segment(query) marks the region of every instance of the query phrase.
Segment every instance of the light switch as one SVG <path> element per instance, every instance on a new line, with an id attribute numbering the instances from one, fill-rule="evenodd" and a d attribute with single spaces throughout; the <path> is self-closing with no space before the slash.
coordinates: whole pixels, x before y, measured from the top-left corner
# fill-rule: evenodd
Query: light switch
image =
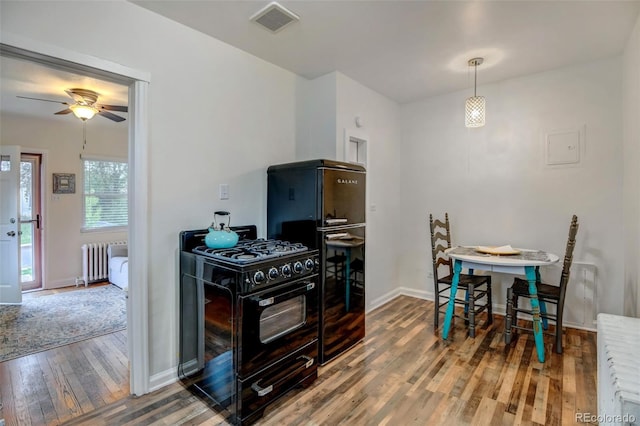
<path id="1" fill-rule="evenodd" d="M 581 135 L 579 130 L 569 131 L 546 134 L 546 145 L 545 149 L 546 153 L 546 164 L 551 165 L 575 164 L 580 162 L 580 149 Z"/>
<path id="2" fill-rule="evenodd" d="M 219 199 L 221 200 L 225 200 L 229 199 L 229 185 L 227 184 L 220 184 L 219 187 Z"/>

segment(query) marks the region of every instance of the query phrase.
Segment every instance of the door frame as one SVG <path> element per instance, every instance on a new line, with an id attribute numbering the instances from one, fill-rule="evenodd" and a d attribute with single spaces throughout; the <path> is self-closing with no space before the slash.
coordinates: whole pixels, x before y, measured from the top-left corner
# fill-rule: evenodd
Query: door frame
<path id="1" fill-rule="evenodd" d="M 148 101 L 150 76 L 148 72 L 134 69 L 109 61 L 8 33 L 4 33 L 0 47 L 0 55 L 15 57 L 46 65 L 55 68 L 111 81 L 129 87 L 129 137 L 128 150 L 129 172 L 128 194 L 129 210 L 129 282 L 136 282 L 134 286 L 129 287 L 127 302 L 127 331 L 128 353 L 130 368 L 130 393 L 134 395 L 142 395 L 149 392 L 149 376 L 148 273 L 148 191 L 148 116 L 149 112 Z"/>
<path id="2" fill-rule="evenodd" d="M 41 216 L 40 221 L 41 233 L 40 231 L 39 258 L 40 277 L 41 281 L 39 289 L 45 289 L 46 287 L 45 275 L 46 259 L 45 253 L 46 241 L 46 235 L 47 227 L 44 226 L 45 224 L 44 220 L 48 212 L 47 209 L 48 206 L 46 196 L 48 190 L 46 177 L 47 173 L 48 149 L 41 149 L 31 148 L 24 146 L 20 146 L 21 156 L 25 154 L 40 155 L 40 176 L 39 180 L 40 190 L 40 194 L 39 199 Z"/>

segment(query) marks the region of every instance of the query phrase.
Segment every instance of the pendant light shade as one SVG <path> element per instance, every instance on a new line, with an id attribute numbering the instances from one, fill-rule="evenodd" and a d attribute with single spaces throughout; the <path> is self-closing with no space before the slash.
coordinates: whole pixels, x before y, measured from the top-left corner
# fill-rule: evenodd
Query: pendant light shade
<path id="1" fill-rule="evenodd" d="M 485 125 L 485 98 L 482 96 L 474 96 L 467 99 L 465 105 L 465 121 L 466 127 L 480 127 Z"/>
<path id="2" fill-rule="evenodd" d="M 469 66 L 474 66 L 474 96 L 467 99 L 465 105 L 465 123 L 466 127 L 481 127 L 485 125 L 486 105 L 485 97 L 476 95 L 477 81 L 477 66 L 483 63 L 483 58 L 474 58 L 468 61 Z"/>

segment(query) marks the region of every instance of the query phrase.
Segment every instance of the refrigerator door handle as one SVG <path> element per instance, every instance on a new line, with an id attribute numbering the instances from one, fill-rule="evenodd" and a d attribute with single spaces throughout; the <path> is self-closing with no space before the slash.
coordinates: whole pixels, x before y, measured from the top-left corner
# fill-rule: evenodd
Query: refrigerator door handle
<path id="1" fill-rule="evenodd" d="M 325 219 L 325 224 L 329 225 L 333 225 L 338 224 L 348 223 L 348 219 L 346 218 L 334 218 L 332 219 Z"/>
<path id="2" fill-rule="evenodd" d="M 346 232 L 342 232 L 344 233 L 327 234 L 325 238 L 328 240 L 338 239 L 348 237 L 350 233 Z"/>

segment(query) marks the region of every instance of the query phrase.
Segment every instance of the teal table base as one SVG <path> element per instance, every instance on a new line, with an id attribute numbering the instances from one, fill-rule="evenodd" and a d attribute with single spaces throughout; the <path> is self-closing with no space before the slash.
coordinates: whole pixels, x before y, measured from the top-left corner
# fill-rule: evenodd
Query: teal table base
<path id="1" fill-rule="evenodd" d="M 536 268 L 532 266 L 526 266 L 525 269 L 526 276 L 529 283 L 529 291 L 531 298 L 531 303 L 533 315 L 533 332 L 539 361 L 544 362 L 545 358 L 541 316 L 540 315 L 540 304 L 537 296 L 536 277 Z M 450 291 L 450 296 L 445 315 L 442 336 L 444 340 L 448 339 L 450 329 L 454 311 L 455 297 L 458 288 L 460 275 L 462 268 L 462 261 L 455 259 L 454 264 L 454 274 Z"/>
<path id="2" fill-rule="evenodd" d="M 525 271 L 529 286 L 530 300 L 532 309 L 533 325 L 533 332 L 538 356 L 539 362 L 544 362 L 545 358 L 541 316 L 540 315 L 540 304 L 537 296 L 536 275 L 535 267 L 531 266 L 526 266 Z"/>
<path id="3" fill-rule="evenodd" d="M 454 262 L 454 274 L 451 285 L 450 290 L 450 296 L 445 315 L 442 335 L 444 340 L 447 340 L 453 316 L 454 311 L 455 299 L 459 282 L 460 275 L 462 268 L 462 262 L 456 259 Z M 436 311 L 438 308 L 436 305 Z M 438 315 L 437 311 L 435 314 Z"/>

